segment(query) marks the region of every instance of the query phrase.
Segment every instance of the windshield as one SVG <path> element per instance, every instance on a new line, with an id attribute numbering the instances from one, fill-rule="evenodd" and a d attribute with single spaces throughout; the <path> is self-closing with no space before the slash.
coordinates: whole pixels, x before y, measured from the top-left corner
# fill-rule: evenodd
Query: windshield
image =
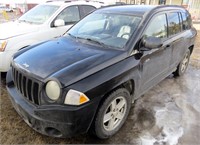
<path id="1" fill-rule="evenodd" d="M 20 21 L 32 23 L 42 24 L 48 20 L 54 13 L 59 7 L 60 6 L 48 5 L 38 5 L 20 17 L 19 20 Z"/>
<path id="2" fill-rule="evenodd" d="M 140 22 L 141 18 L 136 16 L 130 15 L 115 14 L 105 13 L 92 13 L 86 17 L 78 23 L 71 29 L 66 33 L 71 36 L 72 36 L 77 39 L 85 39 L 89 41 L 93 41 L 93 42 L 120 49 L 122 49 L 125 45 L 131 36 L 137 28 Z"/>

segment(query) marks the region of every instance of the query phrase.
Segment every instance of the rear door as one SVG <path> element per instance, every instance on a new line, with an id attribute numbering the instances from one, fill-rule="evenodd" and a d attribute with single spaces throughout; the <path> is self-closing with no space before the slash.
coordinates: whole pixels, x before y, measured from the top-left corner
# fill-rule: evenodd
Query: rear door
<path id="1" fill-rule="evenodd" d="M 169 28 L 168 33 L 169 31 L 169 40 L 171 41 L 172 51 L 172 58 L 170 63 L 170 67 L 172 68 L 176 68 L 178 64 L 179 64 L 183 57 L 186 51 L 190 46 L 190 42 L 191 38 L 192 35 L 190 31 L 191 27 L 191 25 L 189 21 L 189 15 L 186 14 L 188 13 L 182 12 L 170 12 L 167 14 L 168 20 L 168 24 Z"/>
<path id="2" fill-rule="evenodd" d="M 171 41 L 172 53 L 172 58 L 170 62 L 170 66 L 173 68 L 176 67 L 184 55 L 184 50 L 186 43 L 184 41 L 184 34 L 182 32 L 182 19 L 180 13 L 176 12 L 169 12 L 167 13 L 168 23 L 168 30 L 169 40 Z"/>

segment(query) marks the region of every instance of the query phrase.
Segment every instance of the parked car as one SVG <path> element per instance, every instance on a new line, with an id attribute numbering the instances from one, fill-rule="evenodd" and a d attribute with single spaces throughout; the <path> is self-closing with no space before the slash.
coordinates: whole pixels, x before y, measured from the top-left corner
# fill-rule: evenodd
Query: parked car
<path id="1" fill-rule="evenodd" d="M 9 7 L 4 6 L 0 6 L 0 13 L 2 13 L 4 11 L 9 12 L 13 12 L 13 9 Z"/>
<path id="2" fill-rule="evenodd" d="M 177 76 L 181 75 L 185 72 L 188 65 L 190 56 L 193 50 L 195 38 L 197 34 L 191 23 L 191 17 L 187 10 L 178 6 L 147 6 L 125 5 L 99 9 L 89 15 L 80 21 L 69 30 L 63 37 L 35 45 L 27 48 L 17 53 L 12 60 L 12 67 L 7 74 L 7 89 L 10 95 L 10 98 L 15 109 L 20 114 L 27 124 L 37 131 L 48 136 L 61 137 L 70 137 L 79 134 L 85 133 L 89 131 L 102 139 L 108 138 L 117 133 L 124 123 L 129 113 L 132 103 L 143 94 L 162 80 L 172 73 Z"/>
<path id="3" fill-rule="evenodd" d="M 86 15 L 97 8 L 101 7 L 103 4 L 96 2 L 78 1 L 72 2 L 74 1 L 59 1 L 57 2 L 50 2 L 38 5 L 23 15 L 17 20 L 13 22 L 11 22 L 0 24 L 0 72 L 7 72 L 10 67 L 10 64 L 13 54 L 22 49 L 28 46 L 60 36 L 64 34 L 73 24 L 77 22 Z"/>

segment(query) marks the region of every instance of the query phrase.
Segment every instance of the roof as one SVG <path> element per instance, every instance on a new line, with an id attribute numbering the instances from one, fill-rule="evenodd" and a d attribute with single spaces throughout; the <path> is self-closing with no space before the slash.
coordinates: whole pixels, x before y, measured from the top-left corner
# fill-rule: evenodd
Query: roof
<path id="1" fill-rule="evenodd" d="M 105 7 L 98 10 L 96 12 L 116 13 L 127 14 L 132 15 L 136 15 L 143 16 L 144 14 L 154 10 L 158 10 L 175 9 L 183 9 L 183 8 L 179 6 L 167 5 L 158 6 L 154 5 L 120 5 L 122 6 L 117 6 Z"/>
<path id="2" fill-rule="evenodd" d="M 151 10 L 157 6 L 143 5 L 120 5 L 122 6 L 117 6 L 105 7 L 99 10 L 96 11 L 99 12 L 101 11 L 102 12 L 117 13 L 130 14 L 142 15 L 147 12 Z"/>

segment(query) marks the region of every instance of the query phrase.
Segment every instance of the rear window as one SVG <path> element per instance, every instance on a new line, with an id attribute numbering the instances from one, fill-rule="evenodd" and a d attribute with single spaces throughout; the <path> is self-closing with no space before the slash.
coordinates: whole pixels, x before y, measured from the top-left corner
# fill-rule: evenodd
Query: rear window
<path id="1" fill-rule="evenodd" d="M 175 13 L 169 13 L 167 14 L 168 20 L 168 28 L 169 36 L 174 35 L 180 32 L 181 32 L 181 27 L 178 13 L 174 12 Z"/>

